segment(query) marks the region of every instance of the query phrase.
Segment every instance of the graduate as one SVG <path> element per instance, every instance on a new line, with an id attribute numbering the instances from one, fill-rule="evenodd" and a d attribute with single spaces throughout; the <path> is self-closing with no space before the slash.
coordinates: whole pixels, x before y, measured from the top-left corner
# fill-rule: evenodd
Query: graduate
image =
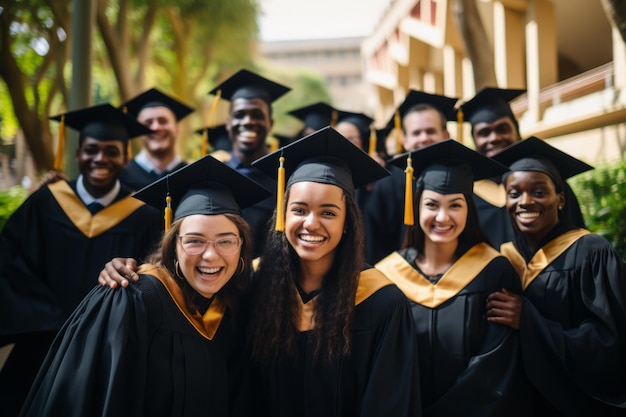
<path id="1" fill-rule="evenodd" d="M 122 104 L 120 108 L 137 118 L 138 122 L 151 129 L 150 133 L 142 136 L 143 149 L 132 159 L 122 173 L 120 179 L 123 184 L 134 190 L 138 190 L 158 179 L 184 166 L 186 163 L 178 153 L 176 148 L 180 133 L 179 123 L 195 110 L 191 107 L 155 88 L 151 88 Z"/>
<path id="2" fill-rule="evenodd" d="M 259 266 L 253 281 L 251 315 L 248 331 L 251 351 L 251 405 L 255 415 L 282 416 L 420 416 L 420 406 L 416 339 L 408 302 L 400 290 L 378 271 L 366 266 L 363 249 L 364 232 L 354 195 L 355 189 L 385 176 L 388 172 L 367 155 L 330 127 L 326 127 L 255 162 L 254 166 L 278 179 L 277 208 L 274 218 L 276 230 L 270 232 Z"/>
<path id="3" fill-rule="evenodd" d="M 313 133 L 318 130 L 328 126 L 335 127 L 338 122 L 339 118 L 344 117 L 347 113 L 337 109 L 327 103 L 321 101 L 291 110 L 287 114 L 296 118 L 302 122 L 302 126 L 298 133 L 294 136 L 297 140 Z"/>
<path id="4" fill-rule="evenodd" d="M 491 157 L 511 145 L 520 141 L 519 124 L 509 103 L 526 91 L 524 90 L 486 87 L 480 91 L 471 99 L 460 106 L 461 111 L 471 126 L 471 131 L 476 151 L 484 156 Z M 494 247 L 499 248 L 501 244 L 512 240 L 514 236 L 509 216 L 506 210 L 506 196 L 499 178 L 484 179 L 476 183 L 474 189 L 474 198 L 479 214 L 479 221 L 489 240 Z M 570 187 L 565 183 L 565 191 L 570 202 L 565 213 L 574 224 L 584 228 L 584 220 L 578 203 Z"/>
<path id="5" fill-rule="evenodd" d="M 252 252 L 249 227 L 241 216 L 241 209 L 269 195 L 267 191 L 209 155 L 139 191 L 134 197 L 165 211 L 166 231 L 159 245 L 138 272 L 142 278 L 122 290 L 97 286 L 83 300 L 60 331 L 39 373 L 22 411 L 21 416 L 230 416 L 236 396 L 243 338 L 240 332 L 243 320 L 238 315 L 241 297 L 248 285 Z M 169 212 L 173 209 L 173 222 L 169 226 Z"/>
<path id="6" fill-rule="evenodd" d="M 406 228 L 398 219 L 402 219 L 404 202 L 405 175 L 402 168 L 388 166 L 391 176 L 375 183 L 363 212 L 365 228 L 367 235 L 366 255 L 369 263 L 374 264 L 403 245 L 406 234 Z M 442 141 L 450 137 L 447 127 L 448 120 L 454 120 L 456 116 L 454 106 L 458 99 L 449 97 L 425 93 L 420 91 L 410 90 L 403 102 L 398 108 L 388 125 L 394 129 L 391 134 L 397 137 L 396 145 L 407 151 L 413 151 L 434 143 Z"/>
<path id="7" fill-rule="evenodd" d="M 157 240 L 162 228 L 161 215 L 157 210 L 131 197 L 132 190 L 120 184 L 119 175 L 128 162 L 127 145 L 128 139 L 151 132 L 132 118 L 109 104 L 102 104 L 52 117 L 79 132 L 79 143 L 75 154 L 80 173 L 78 178 L 69 182 L 62 180 L 39 188 L 13 213 L 0 234 L 0 313 L 3 318 L 0 322 L 0 345 L 16 343 L 0 374 L 0 415 L 9 416 L 16 415 L 54 336 L 81 300 L 94 285 L 104 262 L 116 256 L 143 258 Z"/>
<path id="8" fill-rule="evenodd" d="M 485 312 L 491 322 L 504 324 L 519 330 L 522 358 L 527 375 L 534 388 L 535 416 L 626 416 L 626 295 L 626 274 L 623 261 L 607 240 L 571 223 L 564 213 L 569 202 L 563 190 L 566 179 L 593 168 L 587 164 L 549 145 L 540 139 L 532 137 L 511 146 L 492 157 L 511 168 L 503 177 L 507 198 L 506 206 L 515 230 L 515 240 L 502 246 L 501 251 L 511 262 L 520 276 L 523 290 L 522 297 L 502 290 L 490 295 Z"/>
<path id="9" fill-rule="evenodd" d="M 219 98 L 229 100 L 230 103 L 226 126 L 232 145 L 232 149 L 227 158 L 223 160 L 226 164 L 270 190 L 275 190 L 275 182 L 252 166 L 252 162 L 268 153 L 267 144 L 268 135 L 272 129 L 274 121 L 272 115 L 272 103 L 291 90 L 289 88 L 245 69 L 241 69 L 208 92 Z M 253 234 L 255 257 L 260 255 L 268 225 L 274 209 L 274 198 L 268 198 L 242 211 L 244 218 L 250 226 Z"/>
<path id="10" fill-rule="evenodd" d="M 505 167 L 471 150 L 451 139 L 393 158 L 390 164 L 407 167 L 407 202 L 405 222 L 410 224 L 407 247 L 390 254 L 375 266 L 400 288 L 410 301 L 419 352 L 421 391 L 423 415 L 432 417 L 471 416 L 530 416 L 529 390 L 521 367 L 517 332 L 507 326 L 491 323 L 484 318 L 484 305 L 489 294 L 503 288 L 519 293 L 521 289 L 517 274 L 508 261 L 489 245 L 479 226 L 472 195 L 473 181 L 502 174 Z M 412 197 L 413 165 L 417 181 L 414 203 Z"/>

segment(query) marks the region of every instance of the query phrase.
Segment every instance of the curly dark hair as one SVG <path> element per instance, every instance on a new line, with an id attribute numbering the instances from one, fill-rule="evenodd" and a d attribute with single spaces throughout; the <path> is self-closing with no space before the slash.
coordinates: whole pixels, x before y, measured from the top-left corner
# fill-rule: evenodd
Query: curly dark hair
<path id="1" fill-rule="evenodd" d="M 252 295 L 254 299 L 252 310 L 249 340 L 253 359 L 264 364 L 283 355 L 296 356 L 298 331 L 295 322 L 298 312 L 299 296 L 294 283 L 300 274 L 300 264 L 298 255 L 289 243 L 284 233 L 272 230 L 268 232 L 259 268 L 254 278 Z M 312 331 L 314 342 L 314 357 L 323 357 L 330 359 L 349 356 L 351 349 L 351 329 L 358 278 L 365 265 L 364 244 L 364 231 L 360 212 L 354 197 L 348 193 L 344 192 L 347 211 L 344 235 L 336 248 L 336 253 L 333 264 L 324 278 L 321 291 L 316 300 L 314 315 L 315 327 Z M 289 199 L 289 187 L 285 196 L 285 204 Z M 271 224 L 275 224 L 275 212 Z"/>
<path id="2" fill-rule="evenodd" d="M 465 228 L 459 236 L 459 243 L 457 251 L 463 251 L 479 243 L 486 243 L 490 244 L 488 239 L 481 227 L 479 222 L 477 209 L 472 195 L 463 193 L 468 207 L 468 214 Z M 419 253 L 424 253 L 425 237 L 424 233 L 419 224 L 420 206 L 420 202 L 423 189 L 419 189 L 416 194 L 414 201 L 415 224 L 409 228 L 407 243 L 404 247 L 412 247 L 417 249 Z"/>
<path id="3" fill-rule="evenodd" d="M 223 214 L 235 224 L 243 241 L 241 249 L 241 256 L 244 266 L 243 270 L 238 269 L 236 273 L 219 292 L 221 301 L 224 301 L 231 313 L 235 315 L 238 309 L 241 296 L 249 287 L 249 279 L 251 271 L 252 249 L 252 244 L 250 231 L 250 227 L 241 216 L 228 213 Z M 180 229 L 183 218 L 173 222 L 169 230 L 164 233 L 160 246 L 152 254 L 147 257 L 147 262 L 165 268 L 172 278 L 177 276 L 175 265 L 177 259 L 176 248 Z M 175 279 L 175 281 L 180 287 L 185 298 L 186 305 L 190 312 L 194 312 L 198 310 L 193 300 L 197 293 L 184 279 Z"/>

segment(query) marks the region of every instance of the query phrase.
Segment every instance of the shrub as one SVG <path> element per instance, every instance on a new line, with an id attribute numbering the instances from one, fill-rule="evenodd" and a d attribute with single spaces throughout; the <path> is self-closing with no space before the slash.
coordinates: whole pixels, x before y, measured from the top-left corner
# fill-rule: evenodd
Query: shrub
<path id="1" fill-rule="evenodd" d="M 20 186 L 15 186 L 9 188 L 5 190 L 0 190 L 0 231 L 4 226 L 4 225 L 13 212 L 18 208 L 27 197 L 28 193 L 25 189 Z"/>
<path id="2" fill-rule="evenodd" d="M 624 260 L 626 257 L 626 161 L 621 161 L 615 164 L 600 166 L 593 170 L 578 176 L 569 181 L 578 199 L 588 229 L 606 238 L 616 249 Z"/>

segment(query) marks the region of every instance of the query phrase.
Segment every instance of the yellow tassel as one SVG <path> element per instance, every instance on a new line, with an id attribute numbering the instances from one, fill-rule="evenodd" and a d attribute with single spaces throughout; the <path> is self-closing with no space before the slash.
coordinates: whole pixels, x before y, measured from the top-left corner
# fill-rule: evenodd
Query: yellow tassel
<path id="1" fill-rule="evenodd" d="M 457 141 L 462 144 L 463 144 L 463 130 L 464 118 L 464 114 L 461 108 L 459 108 L 457 112 Z"/>
<path id="2" fill-rule="evenodd" d="M 278 170 L 278 175 L 276 212 L 276 223 L 275 230 L 279 232 L 284 232 L 285 228 L 284 221 L 285 212 L 284 203 L 285 179 L 285 174 L 284 161 L 285 159 L 282 155 L 279 159 L 280 164 Z"/>
<path id="3" fill-rule="evenodd" d="M 401 139 L 402 133 L 401 119 L 399 111 L 396 111 L 394 115 L 394 126 L 396 138 L 396 147 L 397 153 L 401 153 L 403 152 L 403 148 Z"/>
<path id="4" fill-rule="evenodd" d="M 414 225 L 413 198 L 413 184 L 412 186 L 414 168 L 412 166 L 412 159 L 409 154 L 409 156 L 407 159 L 407 166 L 405 170 L 405 197 L 404 220 L 404 224 L 410 226 Z"/>
<path id="5" fill-rule="evenodd" d="M 63 169 L 63 154 L 64 144 L 65 122 L 65 115 L 62 115 L 59 125 L 58 138 L 57 148 L 55 157 L 54 166 L 54 170 L 61 172 Z"/>
<path id="6" fill-rule="evenodd" d="M 129 160 L 133 157 L 133 153 L 130 138 L 127 143 L 127 157 Z"/>
<path id="7" fill-rule="evenodd" d="M 376 131 L 373 127 L 370 130 L 370 136 L 368 154 L 371 156 L 376 156 L 377 152 L 376 153 L 377 145 L 377 138 Z"/>
<path id="8" fill-rule="evenodd" d="M 330 126 L 334 128 L 336 126 L 338 118 L 338 112 L 335 110 L 333 110 L 331 114 L 331 117 Z"/>
<path id="9" fill-rule="evenodd" d="M 208 128 L 207 128 L 203 130 L 202 136 L 201 151 L 201 155 L 204 156 L 208 154 Z"/>
<path id="10" fill-rule="evenodd" d="M 269 144 L 270 152 L 275 152 L 277 149 L 278 151 L 279 144 L 279 140 L 276 138 L 272 138 L 269 140 Z"/>
<path id="11" fill-rule="evenodd" d="M 167 231 L 170 229 L 172 221 L 171 197 L 168 195 L 166 198 L 166 206 L 164 212 L 165 227 L 165 231 Z"/>

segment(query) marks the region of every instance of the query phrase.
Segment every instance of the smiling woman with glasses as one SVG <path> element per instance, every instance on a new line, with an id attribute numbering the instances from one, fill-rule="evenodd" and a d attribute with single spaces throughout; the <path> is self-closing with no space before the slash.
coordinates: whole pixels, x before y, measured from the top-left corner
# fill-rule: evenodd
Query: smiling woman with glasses
<path id="1" fill-rule="evenodd" d="M 134 197 L 159 208 L 164 207 L 167 195 L 174 210 L 174 220 L 169 226 L 169 206 L 166 210 L 166 230 L 159 246 L 138 270 L 141 279 L 131 282 L 127 289 L 115 291 L 109 286 L 97 286 L 83 301 L 60 332 L 40 371 L 22 411 L 23 416 L 88 415 L 107 415 L 230 416 L 238 394 L 234 389 L 242 385 L 240 376 L 243 341 L 244 320 L 240 305 L 249 280 L 252 252 L 249 226 L 241 215 L 241 209 L 267 197 L 269 193 L 242 175 L 212 157 L 208 156 L 138 191 Z"/>

